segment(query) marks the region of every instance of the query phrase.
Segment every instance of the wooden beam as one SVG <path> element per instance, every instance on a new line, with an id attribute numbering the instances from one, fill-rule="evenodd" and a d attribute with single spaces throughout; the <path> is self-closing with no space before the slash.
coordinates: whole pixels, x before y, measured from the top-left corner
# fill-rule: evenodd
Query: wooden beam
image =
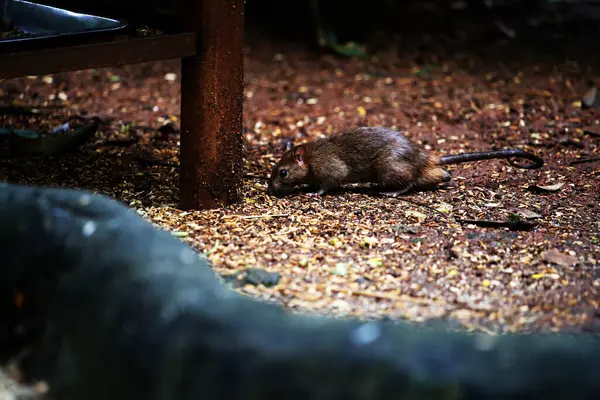
<path id="1" fill-rule="evenodd" d="M 126 38 L 81 45 L 57 47 L 37 50 L 23 51 L 17 51 L 6 53 L 0 53 L 0 79 L 8 79 L 31 75 L 51 74 L 75 70 L 80 70 L 171 59 L 197 54 L 196 32 L 141 38 Z"/>
<path id="2" fill-rule="evenodd" d="M 233 204 L 241 199 L 241 189 L 243 160 L 242 143 L 243 121 L 243 92 L 244 0 L 185 0 L 184 30 L 197 32 L 197 52 L 195 56 L 184 57 L 182 61 L 181 102 L 180 191 L 180 207 L 185 210 L 214 208 Z"/>

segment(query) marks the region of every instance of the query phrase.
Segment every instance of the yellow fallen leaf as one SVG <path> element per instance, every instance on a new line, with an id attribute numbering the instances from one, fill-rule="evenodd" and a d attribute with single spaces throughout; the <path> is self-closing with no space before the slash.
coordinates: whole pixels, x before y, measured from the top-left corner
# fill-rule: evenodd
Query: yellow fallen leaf
<path id="1" fill-rule="evenodd" d="M 489 287 L 491 283 L 489 280 L 485 279 L 482 283 L 483 286 L 485 287 Z"/>
<path id="2" fill-rule="evenodd" d="M 435 266 L 431 266 L 433 267 L 430 267 L 430 271 L 434 274 L 438 274 L 443 272 L 444 271 L 440 268 Z"/>
<path id="3" fill-rule="evenodd" d="M 364 237 L 362 241 L 362 247 L 367 247 L 365 248 L 372 247 L 373 247 L 373 245 L 377 244 L 378 241 L 377 238 L 373 237 Z"/>
<path id="4" fill-rule="evenodd" d="M 452 211 L 453 207 L 451 204 L 445 203 L 441 203 L 435 207 L 436 210 L 442 213 L 446 214 Z"/>
<path id="5" fill-rule="evenodd" d="M 533 260 L 533 256 L 529 254 L 524 256 L 519 259 L 520 263 L 527 265 L 531 264 L 532 260 Z"/>
<path id="6" fill-rule="evenodd" d="M 365 116 L 366 115 L 366 111 L 364 107 L 360 106 L 358 108 L 357 106 L 357 111 L 361 116 Z"/>
<path id="7" fill-rule="evenodd" d="M 348 264 L 344 263 L 337 263 L 331 273 L 339 276 L 343 276 L 347 275 L 348 271 Z"/>
<path id="8" fill-rule="evenodd" d="M 303 268 L 308 266 L 309 265 L 309 261 L 308 258 L 303 258 L 301 259 L 300 259 L 298 264 L 299 264 L 300 267 L 304 267 Z"/>
<path id="9" fill-rule="evenodd" d="M 341 245 L 341 241 L 335 237 L 330 239 L 329 244 L 335 247 L 337 247 Z"/>
<path id="10" fill-rule="evenodd" d="M 417 211 L 412 210 L 408 210 L 406 211 L 405 212 L 405 216 L 409 217 L 411 216 L 417 218 L 417 219 L 419 222 L 423 222 L 427 217 L 427 215 Z"/>
<path id="11" fill-rule="evenodd" d="M 447 277 L 452 277 L 457 275 L 458 273 L 458 271 L 456 270 L 451 270 L 447 275 Z"/>
<path id="12" fill-rule="evenodd" d="M 374 257 L 376 258 L 370 258 L 367 262 L 368 265 L 372 267 L 378 267 L 384 264 L 382 258 Z"/>
<path id="13" fill-rule="evenodd" d="M 543 273 L 536 273 L 531 276 L 532 279 L 540 279 L 544 277 L 546 275 Z"/>
<path id="14" fill-rule="evenodd" d="M 205 250 L 206 255 L 211 255 L 217 251 L 219 244 L 220 244 L 218 238 L 212 248 L 206 251 Z"/>

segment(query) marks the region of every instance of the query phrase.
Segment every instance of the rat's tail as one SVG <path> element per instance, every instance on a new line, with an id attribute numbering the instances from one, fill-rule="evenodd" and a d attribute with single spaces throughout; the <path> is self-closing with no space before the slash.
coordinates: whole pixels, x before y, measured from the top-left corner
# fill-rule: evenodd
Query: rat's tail
<path id="1" fill-rule="evenodd" d="M 440 163 L 444 165 L 493 159 L 509 159 L 509 163 L 515 167 L 527 169 L 535 169 L 540 168 L 545 164 L 543 159 L 523 150 L 517 149 L 505 149 L 496 151 L 480 152 L 465 153 L 453 155 L 449 155 L 440 157 Z M 533 163 L 526 165 L 517 164 L 511 161 L 510 158 L 523 158 L 534 162 Z"/>

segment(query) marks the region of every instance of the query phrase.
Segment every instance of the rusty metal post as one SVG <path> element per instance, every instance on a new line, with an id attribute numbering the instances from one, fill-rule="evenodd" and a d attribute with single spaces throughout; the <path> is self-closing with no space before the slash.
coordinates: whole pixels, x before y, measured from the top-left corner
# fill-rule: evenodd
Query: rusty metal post
<path id="1" fill-rule="evenodd" d="M 183 8 L 185 28 L 197 32 L 197 55 L 182 58 L 181 99 L 180 186 L 180 207 L 185 210 L 214 208 L 233 204 L 241 199 L 241 188 L 243 161 L 242 142 L 243 122 L 242 118 L 243 108 L 244 0 L 185 0 Z"/>

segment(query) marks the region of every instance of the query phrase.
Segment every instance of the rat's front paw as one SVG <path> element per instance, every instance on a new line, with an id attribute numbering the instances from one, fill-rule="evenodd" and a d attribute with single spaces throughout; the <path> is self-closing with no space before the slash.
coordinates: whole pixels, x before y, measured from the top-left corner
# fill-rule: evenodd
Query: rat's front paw
<path id="1" fill-rule="evenodd" d="M 312 192 L 306 193 L 309 197 L 319 197 L 325 195 L 326 192 L 328 192 L 328 188 L 326 188 L 320 187 L 316 192 Z"/>
<path id="2" fill-rule="evenodd" d="M 306 193 L 304 194 L 308 197 L 319 197 L 324 193 L 318 192 L 308 192 L 310 193 Z"/>

